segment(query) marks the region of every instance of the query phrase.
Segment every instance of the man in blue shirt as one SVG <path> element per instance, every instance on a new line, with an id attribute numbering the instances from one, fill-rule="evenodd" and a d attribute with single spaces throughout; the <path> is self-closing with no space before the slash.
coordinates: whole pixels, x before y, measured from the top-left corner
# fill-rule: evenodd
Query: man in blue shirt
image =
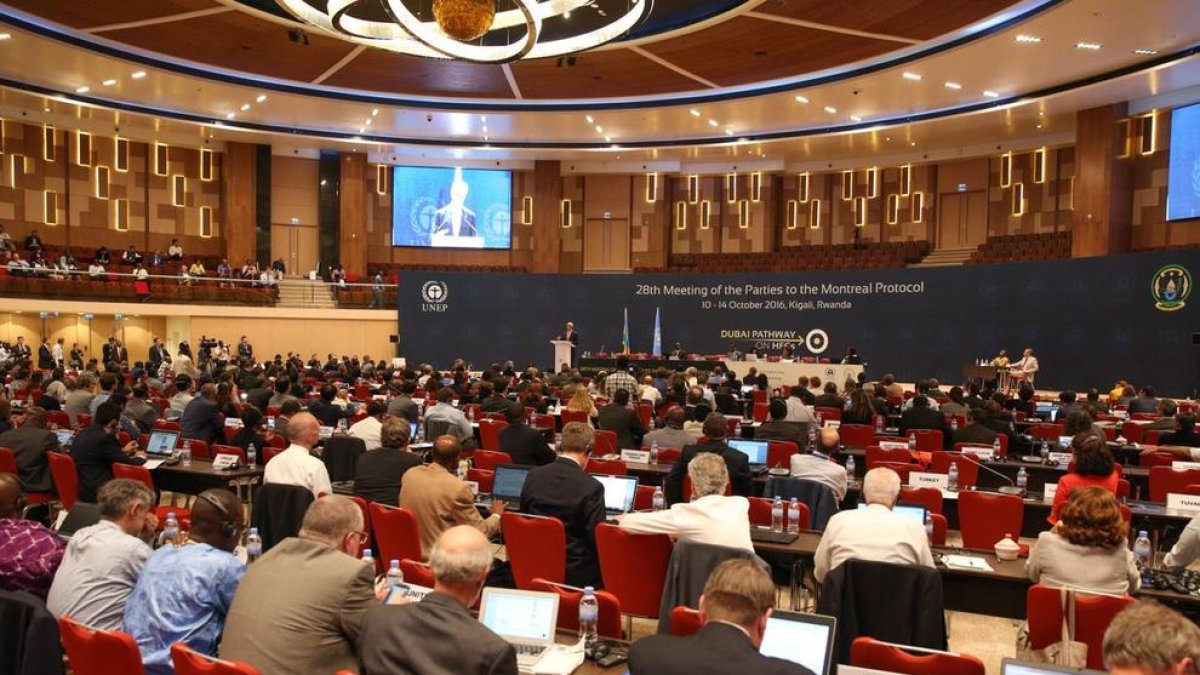
<path id="1" fill-rule="evenodd" d="M 230 491 L 214 489 L 200 494 L 192 510 L 191 529 L 187 541 L 177 546 L 169 542 L 149 557 L 125 609 L 124 628 L 137 642 L 148 675 L 169 675 L 174 672 L 169 651 L 172 643 L 181 642 L 203 654 L 215 654 L 226 616 L 245 567 L 232 553 L 245 527 L 245 515 L 241 502 Z"/>

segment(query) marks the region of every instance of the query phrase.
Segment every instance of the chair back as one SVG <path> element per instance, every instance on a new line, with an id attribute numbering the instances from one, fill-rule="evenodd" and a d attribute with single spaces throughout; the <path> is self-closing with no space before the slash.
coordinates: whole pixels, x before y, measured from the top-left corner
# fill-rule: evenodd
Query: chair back
<path id="1" fill-rule="evenodd" d="M 896 472 L 900 479 L 902 485 L 908 485 L 911 472 L 922 468 L 918 465 L 909 463 L 889 462 L 878 462 L 870 469 L 879 468 L 887 468 Z"/>
<path id="2" fill-rule="evenodd" d="M 131 479 L 140 482 L 153 492 L 155 491 L 152 475 L 144 466 L 117 463 L 112 465 L 112 471 L 115 478 Z"/>
<path id="3" fill-rule="evenodd" d="M 507 453 L 496 450 L 476 450 L 473 455 L 473 467 L 489 471 L 494 471 L 496 466 L 500 464 L 513 464 L 512 456 Z"/>
<path id="4" fill-rule="evenodd" d="M 907 675 L 986 675 L 985 664 L 978 658 L 970 655 L 908 647 L 879 641 L 869 637 L 859 637 L 852 642 L 850 664 L 851 666 Z"/>
<path id="5" fill-rule="evenodd" d="M 795 442 L 789 441 L 769 441 L 768 446 L 768 458 L 767 463 L 769 467 L 776 468 L 786 468 L 790 467 L 791 455 L 799 453 L 799 447 Z"/>
<path id="6" fill-rule="evenodd" d="M 663 534 L 643 535 L 628 533 L 609 523 L 602 523 L 597 526 L 595 533 L 598 556 L 606 590 L 616 595 L 625 613 L 641 617 L 657 617 L 664 584 L 673 546 L 669 537 Z"/>
<path id="7" fill-rule="evenodd" d="M 63 453 L 50 452 L 46 453 L 55 490 L 64 509 L 69 509 L 77 502 L 78 488 L 78 476 L 75 463 L 69 455 Z"/>
<path id="8" fill-rule="evenodd" d="M 1120 435 L 1124 436 L 1128 443 L 1140 443 L 1143 441 L 1144 431 L 1143 425 L 1138 424 L 1131 422 L 1127 422 L 1122 425 Z"/>
<path id="9" fill-rule="evenodd" d="M 931 513 L 930 517 L 932 525 L 931 545 L 936 547 L 945 546 L 947 542 L 948 528 L 948 521 L 945 515 L 937 513 Z"/>
<path id="10" fill-rule="evenodd" d="M 1163 466 L 1170 467 L 1178 458 L 1173 454 L 1162 452 L 1149 453 L 1151 454 L 1140 455 L 1138 459 L 1138 465 L 1142 467 L 1150 467 Z"/>
<path id="11" fill-rule="evenodd" d="M 260 671 L 249 664 L 233 662 L 202 654 L 194 650 L 181 642 L 176 642 L 169 648 L 176 675 L 259 675 Z"/>
<path id="12" fill-rule="evenodd" d="M 915 434 L 916 438 L 916 451 L 921 452 L 932 452 L 942 450 L 944 438 L 942 430 L 918 429 L 910 429 L 905 436 L 905 439 Z"/>
<path id="13" fill-rule="evenodd" d="M 257 528 L 263 542 L 263 552 L 267 551 L 280 541 L 298 534 L 306 511 L 314 500 L 314 496 L 309 489 L 299 486 L 276 483 L 270 483 L 260 486 L 255 492 L 252 513 L 252 525 Z"/>
<path id="14" fill-rule="evenodd" d="M 597 475 L 607 475 L 624 476 L 628 475 L 628 468 L 625 462 L 621 460 L 602 460 L 593 457 L 588 459 L 585 471 L 590 474 Z"/>
<path id="15" fill-rule="evenodd" d="M 684 637 L 692 635 L 698 632 L 703 626 L 703 620 L 698 610 L 683 606 L 677 606 L 671 611 L 669 631 L 670 635 Z"/>
<path id="16" fill-rule="evenodd" d="M 951 462 L 955 464 L 958 471 L 958 479 L 957 483 L 959 487 L 972 487 L 977 485 L 979 472 L 978 457 L 970 453 L 961 453 L 937 451 L 932 454 L 931 469 L 934 473 L 948 474 Z"/>
<path id="17" fill-rule="evenodd" d="M 566 574 L 566 552 L 565 529 L 563 523 L 555 518 L 505 512 L 501 518 L 501 526 L 514 579 L 519 590 L 531 590 L 533 579 L 537 578 L 556 583 L 564 583 Z"/>
<path id="18" fill-rule="evenodd" d="M 636 486 L 634 505 L 634 511 L 646 511 L 653 509 L 653 496 L 655 487 L 650 485 L 644 485 L 640 484 Z"/>
<path id="19" fill-rule="evenodd" d="M 1030 644 L 1035 649 L 1040 649 L 1062 639 L 1062 632 L 1064 597 L 1068 607 L 1073 603 L 1075 608 L 1075 641 L 1087 643 L 1088 651 L 1086 668 L 1105 670 L 1102 654 L 1103 634 L 1117 613 L 1133 602 L 1131 596 L 1086 595 L 1078 591 L 1061 589 L 1036 583 L 1027 590 L 1027 613 Z"/>
<path id="20" fill-rule="evenodd" d="M 500 449 L 499 432 L 508 426 L 508 421 L 488 419 L 484 419 L 479 421 L 479 429 L 481 446 L 484 450 L 499 451 Z"/>
<path id="21" fill-rule="evenodd" d="M 753 421 L 761 423 L 766 422 L 769 416 L 769 404 L 765 402 L 755 402 L 753 406 Z"/>
<path id="22" fill-rule="evenodd" d="M 617 433 L 613 431 L 597 429 L 595 433 L 594 449 L 593 454 L 599 455 L 612 454 L 616 454 L 620 452 Z"/>
<path id="23" fill-rule="evenodd" d="M 494 471 L 472 468 L 468 469 L 467 480 L 478 483 L 478 492 L 485 494 L 489 494 L 493 491 L 494 483 Z"/>
<path id="24" fill-rule="evenodd" d="M 583 590 L 538 578 L 530 581 L 530 590 L 557 594 L 559 598 L 557 624 L 559 630 L 578 633 L 579 628 L 579 602 L 583 595 Z M 600 637 L 621 640 L 623 636 L 619 599 L 611 593 L 603 590 L 596 590 L 594 594 L 598 605 L 598 613 L 597 632 Z"/>
<path id="25" fill-rule="evenodd" d="M 402 559 L 400 562 L 400 567 L 406 583 L 407 583 L 433 588 L 435 581 L 431 568 L 425 563 L 419 561 L 408 559 Z"/>
<path id="26" fill-rule="evenodd" d="M 905 448 L 886 449 L 873 445 L 866 447 L 866 467 L 868 471 L 877 465 L 884 462 L 895 463 L 912 463 L 914 459 L 911 452 Z"/>
<path id="27" fill-rule="evenodd" d="M 1024 514 L 1024 505 L 1020 496 L 1003 494 L 972 491 L 962 491 L 958 493 L 959 509 L 959 522 L 964 548 L 992 551 L 995 544 L 1006 536 L 1018 537 L 1021 533 Z"/>
<path id="28" fill-rule="evenodd" d="M 139 675 L 145 672 L 137 644 L 129 634 L 123 632 L 92 629 L 64 615 L 58 622 L 60 634 L 67 658 L 74 675 Z"/>
<path id="29" fill-rule="evenodd" d="M 939 514 L 943 513 L 944 498 L 942 492 L 936 488 L 928 487 L 902 487 L 900 502 L 906 504 L 920 505 L 925 507 L 930 513 Z"/>
<path id="30" fill-rule="evenodd" d="M 242 464 L 247 463 L 247 456 L 246 451 L 242 448 L 235 446 L 220 444 L 215 444 L 210 447 L 214 457 L 219 454 L 231 454 L 237 456 Z"/>
<path id="31" fill-rule="evenodd" d="M 8 473 L 15 476 L 18 475 L 18 469 L 14 453 L 10 448 L 0 447 L 0 473 Z"/>
<path id="32" fill-rule="evenodd" d="M 1165 502 L 1167 497 L 1168 493 L 1184 493 L 1188 486 L 1194 484 L 1200 484 L 1200 469 L 1176 470 L 1168 466 L 1155 466 L 1150 469 L 1149 487 L 1150 491 L 1150 500 L 1156 502 Z"/>
<path id="33" fill-rule="evenodd" d="M 814 407 L 813 411 L 814 415 L 819 417 L 822 421 L 833 420 L 842 420 L 842 409 L 831 407 Z"/>
<path id="34" fill-rule="evenodd" d="M 587 412 L 583 411 L 563 410 L 560 415 L 561 422 L 563 426 L 571 422 L 581 422 L 586 424 L 589 420 L 589 416 Z"/>
<path id="35" fill-rule="evenodd" d="M 1057 441 L 1059 437 L 1063 435 L 1065 425 L 1056 423 L 1035 423 L 1029 426 L 1029 434 L 1036 440 L 1045 439 L 1051 441 Z"/>
<path id="36" fill-rule="evenodd" d="M 857 424 L 842 424 L 838 430 L 842 444 L 847 447 L 860 448 L 865 448 L 875 443 L 875 430 L 871 425 Z"/>
<path id="37" fill-rule="evenodd" d="M 380 560 L 385 561 L 410 559 L 419 561 L 424 559 L 422 551 L 419 525 L 412 511 L 406 508 L 391 507 L 372 501 L 368 506 L 371 528 L 378 551 L 376 552 Z"/>
<path id="38" fill-rule="evenodd" d="M 1151 445 L 1158 445 L 1161 436 L 1169 432 L 1159 429 L 1144 431 L 1142 444 Z"/>

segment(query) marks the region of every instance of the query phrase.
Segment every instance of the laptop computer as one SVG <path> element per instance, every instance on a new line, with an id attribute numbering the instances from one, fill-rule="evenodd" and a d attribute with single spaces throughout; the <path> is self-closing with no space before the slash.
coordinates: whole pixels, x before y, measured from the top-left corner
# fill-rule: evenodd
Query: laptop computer
<path id="1" fill-rule="evenodd" d="M 506 640 L 516 648 L 519 672 L 530 673 L 555 641 L 559 598 L 558 594 L 487 587 L 483 591 L 479 614 L 479 619 L 486 627 Z"/>
<path id="2" fill-rule="evenodd" d="M 1064 436 L 1058 437 L 1058 445 L 1059 451 L 1066 452 L 1070 452 L 1073 439 L 1073 436 Z"/>
<path id="3" fill-rule="evenodd" d="M 927 508 L 921 505 L 898 504 L 892 508 L 894 513 L 910 518 L 924 526 Z M 867 508 L 867 504 L 859 502 L 856 507 L 861 510 Z"/>
<path id="4" fill-rule="evenodd" d="M 1056 404 L 1052 403 L 1037 403 L 1036 405 L 1035 412 L 1036 416 L 1043 418 L 1047 418 L 1051 416 L 1052 413 L 1056 412 L 1058 408 Z"/>
<path id="5" fill-rule="evenodd" d="M 60 446 L 65 448 L 70 446 L 76 431 L 69 429 L 57 429 L 55 433 Z"/>
<path id="6" fill-rule="evenodd" d="M 741 439 L 732 439 L 727 441 L 728 445 L 732 448 L 747 455 L 751 467 L 753 468 L 766 466 L 768 459 L 769 442 Z"/>
<path id="7" fill-rule="evenodd" d="M 1103 671 L 1072 668 L 1041 663 L 1032 663 L 1019 661 L 1011 658 L 1004 658 L 1001 665 L 1001 675 L 1055 675 L 1059 674 L 1092 675 L 1103 675 Z"/>
<path id="8" fill-rule="evenodd" d="M 768 619 L 760 650 L 763 655 L 783 659 L 805 667 L 817 675 L 829 675 L 832 671 L 836 619 L 830 616 L 774 610 Z"/>
<path id="9" fill-rule="evenodd" d="M 638 484 L 638 478 L 629 476 L 603 476 L 597 475 L 593 477 L 603 485 L 604 491 L 606 512 L 608 516 L 632 512 Z"/>
<path id="10" fill-rule="evenodd" d="M 490 495 L 480 493 L 475 504 L 482 506 L 490 505 L 494 499 L 504 500 L 510 504 L 509 510 L 515 510 L 520 501 L 522 489 L 529 472 L 533 467 L 528 465 L 506 464 L 496 465 L 493 480 L 493 488 Z"/>
<path id="11" fill-rule="evenodd" d="M 63 511 L 64 516 L 61 523 L 57 529 L 57 534 L 61 537 L 68 539 L 81 529 L 99 523 L 101 519 L 98 505 L 81 502 L 76 502 L 69 511 Z"/>
<path id="12" fill-rule="evenodd" d="M 164 430 L 154 430 L 150 433 L 146 448 L 146 453 L 150 455 L 163 456 L 169 456 L 174 453 L 178 445 L 180 432 Z"/>

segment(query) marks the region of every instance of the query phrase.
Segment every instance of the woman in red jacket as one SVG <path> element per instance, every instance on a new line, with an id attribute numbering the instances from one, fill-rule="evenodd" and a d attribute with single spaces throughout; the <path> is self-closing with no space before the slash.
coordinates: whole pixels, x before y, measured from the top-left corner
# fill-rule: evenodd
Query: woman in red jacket
<path id="1" fill-rule="evenodd" d="M 1051 524 L 1057 523 L 1062 508 L 1073 490 L 1084 487 L 1100 487 L 1116 495 L 1120 475 L 1104 436 L 1088 431 L 1073 436 L 1072 445 L 1074 456 L 1074 468 L 1059 481 L 1053 504 L 1051 513 L 1048 519 Z"/>

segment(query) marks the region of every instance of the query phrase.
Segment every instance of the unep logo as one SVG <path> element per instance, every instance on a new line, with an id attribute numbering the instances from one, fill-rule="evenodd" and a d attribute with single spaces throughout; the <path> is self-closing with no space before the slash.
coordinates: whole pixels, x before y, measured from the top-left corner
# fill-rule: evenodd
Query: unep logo
<path id="1" fill-rule="evenodd" d="M 1190 295 L 1192 282 L 1190 274 L 1187 269 L 1180 265 L 1172 264 L 1163 267 L 1156 272 L 1151 284 L 1151 294 L 1155 301 L 1155 307 L 1161 311 L 1176 311 L 1183 308 L 1187 299 Z"/>
<path id="2" fill-rule="evenodd" d="M 421 296 L 424 301 L 422 308 L 423 311 L 445 312 L 448 306 L 445 304 L 448 297 L 449 289 L 445 282 L 435 280 L 431 280 L 424 283 L 421 289 Z"/>

